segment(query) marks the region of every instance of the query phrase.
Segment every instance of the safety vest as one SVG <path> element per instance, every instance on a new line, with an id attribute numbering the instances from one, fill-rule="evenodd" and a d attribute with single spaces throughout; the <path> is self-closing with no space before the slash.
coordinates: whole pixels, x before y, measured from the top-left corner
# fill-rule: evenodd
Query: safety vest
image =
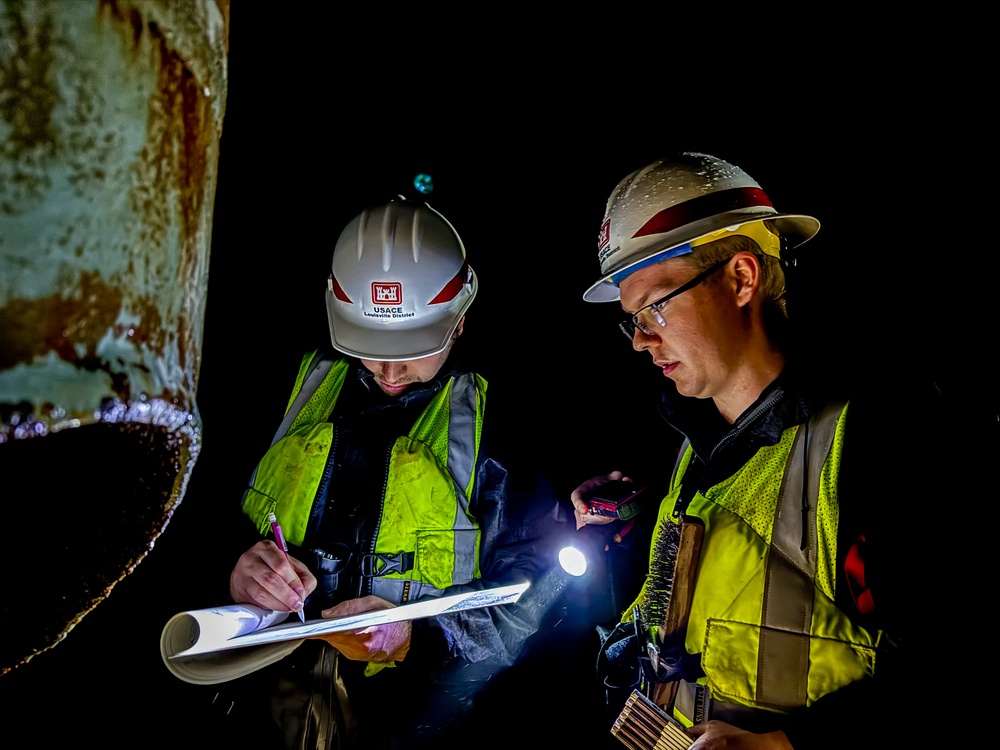
<path id="1" fill-rule="evenodd" d="M 713 717 L 703 711 L 706 700 L 778 713 L 809 705 L 826 694 L 873 673 L 879 636 L 858 627 L 834 603 L 838 510 L 837 489 L 846 405 L 835 404 L 806 424 L 787 428 L 776 445 L 762 448 L 733 475 L 693 497 L 683 514 L 700 520 L 705 529 L 683 647 L 688 654 L 698 654 L 703 675 L 695 683 L 681 681 L 673 707 L 674 716 L 687 726 Z M 688 443 L 681 452 L 669 493 L 661 505 L 657 527 L 679 519 L 674 509 L 680 495 L 682 478 L 694 454 Z"/>
<path id="2" fill-rule="evenodd" d="M 361 572 L 371 583 L 369 592 L 397 604 L 429 594 L 438 595 L 446 588 L 479 578 L 480 528 L 468 509 L 475 479 L 487 382 L 477 374 L 467 373 L 449 378 L 440 392 L 431 399 L 406 436 L 399 436 L 390 449 L 382 508 L 372 547 L 360 555 Z M 254 471 L 243 499 L 243 510 L 264 535 L 269 529 L 268 513 L 274 512 L 289 542 L 302 547 L 309 531 L 310 515 L 328 471 L 328 461 L 337 436 L 330 418 L 350 366 L 346 359 L 327 359 L 312 352 L 304 357 L 281 425 L 271 446 Z"/>

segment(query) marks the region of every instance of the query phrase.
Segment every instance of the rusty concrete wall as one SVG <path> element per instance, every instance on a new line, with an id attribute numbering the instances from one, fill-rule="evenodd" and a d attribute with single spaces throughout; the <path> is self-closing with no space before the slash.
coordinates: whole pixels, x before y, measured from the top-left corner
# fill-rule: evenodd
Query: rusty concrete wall
<path id="1" fill-rule="evenodd" d="M 0 494 L 8 540 L 0 559 L 6 569 L 33 570 L 29 581 L 6 576 L 0 592 L 0 675 L 59 642 L 149 552 L 182 497 L 199 452 L 201 427 L 196 398 L 201 355 L 219 146 L 226 104 L 229 0 L 0 0 Z M 26 624 L 24 611 L 36 613 Z"/>

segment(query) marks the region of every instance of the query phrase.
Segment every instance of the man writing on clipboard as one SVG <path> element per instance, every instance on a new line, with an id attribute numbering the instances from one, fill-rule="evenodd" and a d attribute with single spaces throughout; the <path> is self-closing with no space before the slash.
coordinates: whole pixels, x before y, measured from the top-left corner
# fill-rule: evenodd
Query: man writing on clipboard
<path id="1" fill-rule="evenodd" d="M 486 379 L 462 366 L 455 350 L 479 284 L 452 223 L 426 203 L 401 198 L 362 211 L 341 233 L 334 251 L 326 299 L 334 353 L 314 351 L 303 358 L 285 416 L 272 445 L 254 471 L 241 507 L 259 533 L 268 534 L 270 512 L 275 514 L 289 545 L 288 557 L 269 537 L 256 542 L 240 557 L 230 577 L 231 599 L 283 611 L 305 608 L 308 619 L 340 617 L 418 600 L 534 580 L 544 571 L 537 535 L 545 532 L 527 521 L 534 508 L 558 507 L 554 496 L 535 505 L 533 492 L 515 492 L 506 467 L 485 447 Z M 518 603 L 382 625 L 311 640 L 252 680 L 259 695 L 288 747 L 377 749 L 440 746 L 447 731 L 469 710 L 478 688 L 515 660 L 526 639 L 538 628 L 539 613 Z"/>

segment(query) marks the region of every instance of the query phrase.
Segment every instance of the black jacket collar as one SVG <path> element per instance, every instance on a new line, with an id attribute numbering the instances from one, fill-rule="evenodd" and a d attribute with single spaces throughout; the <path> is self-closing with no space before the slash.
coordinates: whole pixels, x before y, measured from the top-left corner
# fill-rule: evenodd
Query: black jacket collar
<path id="1" fill-rule="evenodd" d="M 786 367 L 784 371 L 766 387 L 752 405 L 731 425 L 722 417 L 712 400 L 680 396 L 671 381 L 665 382 L 658 404 L 658 410 L 668 424 L 689 440 L 702 469 L 703 479 L 698 484 L 707 486 L 728 476 L 751 457 L 761 447 L 776 444 L 787 427 L 806 422 L 819 406 L 817 400 L 805 392 L 800 379 L 792 367 Z"/>

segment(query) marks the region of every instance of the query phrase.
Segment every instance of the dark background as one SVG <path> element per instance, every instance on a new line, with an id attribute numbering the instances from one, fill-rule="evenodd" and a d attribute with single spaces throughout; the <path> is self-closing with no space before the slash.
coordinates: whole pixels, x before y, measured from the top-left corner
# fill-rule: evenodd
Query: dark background
<path id="1" fill-rule="evenodd" d="M 989 290 L 990 231 L 962 231 L 974 221 L 977 173 L 994 151 L 972 128 L 978 120 L 962 60 L 952 57 L 948 81 L 921 45 L 874 49 L 863 33 L 843 42 L 833 58 L 799 49 L 765 66 L 755 45 L 713 51 L 714 62 L 700 71 L 697 54 L 675 42 L 611 56 L 597 38 L 568 42 L 564 29 L 524 25 L 516 34 L 423 36 L 404 19 L 387 29 L 377 19 L 291 18 L 261 4 L 242 3 L 232 9 L 228 103 L 222 139 L 198 402 L 203 424 L 203 447 L 183 502 L 146 559 L 56 647 L 2 678 L 2 712 L 54 747 L 92 739 L 105 747 L 203 746 L 194 734 L 204 729 L 212 688 L 193 688 L 173 678 L 161 663 L 157 642 L 164 623 L 176 611 L 206 606 L 225 592 L 232 563 L 223 541 L 246 478 L 280 420 L 302 352 L 329 341 L 323 295 L 334 243 L 342 227 L 364 207 L 407 192 L 416 172 L 429 172 L 436 184 L 427 200 L 456 225 L 481 284 L 462 341 L 497 397 L 519 449 L 546 466 L 564 496 L 581 480 L 614 469 L 657 470 L 656 441 L 671 442 L 647 406 L 656 371 L 620 337 L 618 304 L 587 305 L 581 294 L 597 277 L 596 239 L 608 194 L 621 177 L 672 150 L 704 151 L 741 166 L 761 184 L 779 211 L 814 214 L 823 228 L 804 248 L 791 304 L 814 362 L 831 380 L 890 387 L 901 379 L 931 376 L 950 392 L 995 414 L 997 403 L 985 350 L 996 349 L 996 316 Z M 510 732 L 539 721 L 600 744 L 609 727 L 584 680 L 593 673 L 588 616 L 598 617 L 608 602 L 583 594 L 583 623 L 545 644 L 553 658 L 510 694 Z"/>

